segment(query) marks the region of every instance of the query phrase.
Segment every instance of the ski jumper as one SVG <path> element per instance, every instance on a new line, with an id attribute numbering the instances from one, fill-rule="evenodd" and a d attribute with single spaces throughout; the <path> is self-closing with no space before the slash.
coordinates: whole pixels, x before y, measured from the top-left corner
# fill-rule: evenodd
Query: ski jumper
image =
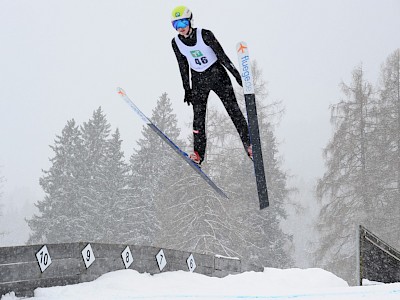
<path id="1" fill-rule="evenodd" d="M 198 152 L 202 161 L 204 158 L 206 147 L 206 140 L 205 126 L 207 102 L 210 91 L 214 91 L 221 100 L 224 106 L 235 126 L 238 132 L 244 147 L 246 150 L 250 145 L 250 141 L 247 123 L 238 105 L 231 81 L 226 70 L 227 68 L 236 78 L 240 78 L 240 74 L 225 53 L 222 47 L 211 31 L 199 28 L 194 28 L 189 36 L 186 38 L 181 35 L 176 36 L 172 41 L 172 47 L 175 53 L 178 63 L 182 79 L 184 89 L 188 90 L 192 89 L 192 94 L 193 98 L 192 102 L 194 115 L 193 122 L 194 151 Z M 190 87 L 189 68 L 191 73 L 191 79 L 192 87 Z"/>

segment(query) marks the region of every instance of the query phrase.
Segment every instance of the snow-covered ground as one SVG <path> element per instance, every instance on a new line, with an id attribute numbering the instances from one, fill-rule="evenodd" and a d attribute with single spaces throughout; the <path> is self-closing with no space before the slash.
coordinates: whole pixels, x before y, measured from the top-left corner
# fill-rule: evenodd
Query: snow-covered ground
<path id="1" fill-rule="evenodd" d="M 40 288 L 35 291 L 35 297 L 28 299 L 39 300 L 110 300 L 149 299 L 156 300 L 167 299 L 171 300 L 178 299 L 206 299 L 211 300 L 224 299 L 276 299 L 280 300 L 293 299 L 313 299 L 342 300 L 347 299 L 356 300 L 385 300 L 400 299 L 400 283 L 359 287 L 349 287 L 346 282 L 332 274 L 320 269 L 294 269 L 282 270 L 267 268 L 262 273 L 248 272 L 237 275 L 231 275 L 224 278 L 213 278 L 198 274 L 180 271 L 157 274 L 158 275 L 141 274 L 132 270 L 123 270 L 109 273 L 104 275 L 92 282 L 62 287 Z M 11 294 L 2 296 L 1 300 L 19 299 Z"/>

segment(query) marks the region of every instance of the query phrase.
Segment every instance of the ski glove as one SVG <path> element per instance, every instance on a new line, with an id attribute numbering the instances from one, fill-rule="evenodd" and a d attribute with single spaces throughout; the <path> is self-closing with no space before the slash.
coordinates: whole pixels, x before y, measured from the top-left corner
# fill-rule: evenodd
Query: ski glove
<path id="1" fill-rule="evenodd" d="M 192 96 L 193 98 L 192 94 L 192 90 L 190 89 L 186 90 L 185 91 L 184 102 L 188 104 L 188 107 L 191 103 L 192 105 L 192 99 L 193 101 Z"/>

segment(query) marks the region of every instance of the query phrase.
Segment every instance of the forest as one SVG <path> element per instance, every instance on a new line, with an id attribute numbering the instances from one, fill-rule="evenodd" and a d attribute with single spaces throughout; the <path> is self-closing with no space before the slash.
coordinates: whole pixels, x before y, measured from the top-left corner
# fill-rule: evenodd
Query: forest
<path id="1" fill-rule="evenodd" d="M 225 112 L 209 106 L 207 113 L 207 154 L 203 169 L 229 195 L 230 199 L 221 199 L 150 128 L 142 127 L 142 136 L 130 157 L 125 157 L 121 147 L 124 139 L 118 129 L 113 129 L 101 107 L 96 108 L 87 121 L 79 125 L 74 119 L 68 120 L 51 147 L 53 155 L 50 159 L 51 167 L 43 171 L 39 182 L 46 196 L 36 203 L 36 210 L 26 221 L 31 231 L 27 244 L 84 241 L 149 245 L 212 254 L 240 257 L 245 264 L 269 267 L 286 268 L 299 266 L 295 253 L 301 254 L 308 267 L 319 267 L 331 271 L 351 283 L 355 280 L 356 228 L 360 224 L 372 230 L 396 248 L 400 248 L 400 205 L 400 49 L 396 49 L 382 64 L 378 83 L 371 83 L 365 76 L 362 63 L 353 69 L 351 82 L 341 82 L 342 97 L 331 108 L 332 135 L 323 151 L 325 166 L 324 175 L 316 181 L 306 205 L 300 200 L 302 190 L 289 182 L 292 177 L 283 167 L 275 130 L 284 115 L 284 101 L 269 100 L 266 79 L 255 61 L 252 65 L 265 168 L 271 207 L 259 211 L 252 163 L 245 153 L 235 128 Z M 164 92 L 159 98 L 150 119 L 178 145 L 190 153 L 192 136 L 182 137 L 168 94 Z M 236 91 L 239 104 L 244 112 L 244 98 L 240 91 Z M 0 219 L 5 217 L 0 206 Z"/>

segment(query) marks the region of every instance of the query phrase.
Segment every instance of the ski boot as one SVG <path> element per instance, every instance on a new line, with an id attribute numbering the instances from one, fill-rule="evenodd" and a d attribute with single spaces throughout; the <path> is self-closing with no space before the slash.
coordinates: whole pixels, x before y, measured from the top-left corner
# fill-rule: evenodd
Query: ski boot
<path id="1" fill-rule="evenodd" d="M 193 152 L 195 153 L 190 154 L 189 158 L 200 167 L 201 167 L 201 164 L 202 160 L 198 152 L 196 151 Z"/>

